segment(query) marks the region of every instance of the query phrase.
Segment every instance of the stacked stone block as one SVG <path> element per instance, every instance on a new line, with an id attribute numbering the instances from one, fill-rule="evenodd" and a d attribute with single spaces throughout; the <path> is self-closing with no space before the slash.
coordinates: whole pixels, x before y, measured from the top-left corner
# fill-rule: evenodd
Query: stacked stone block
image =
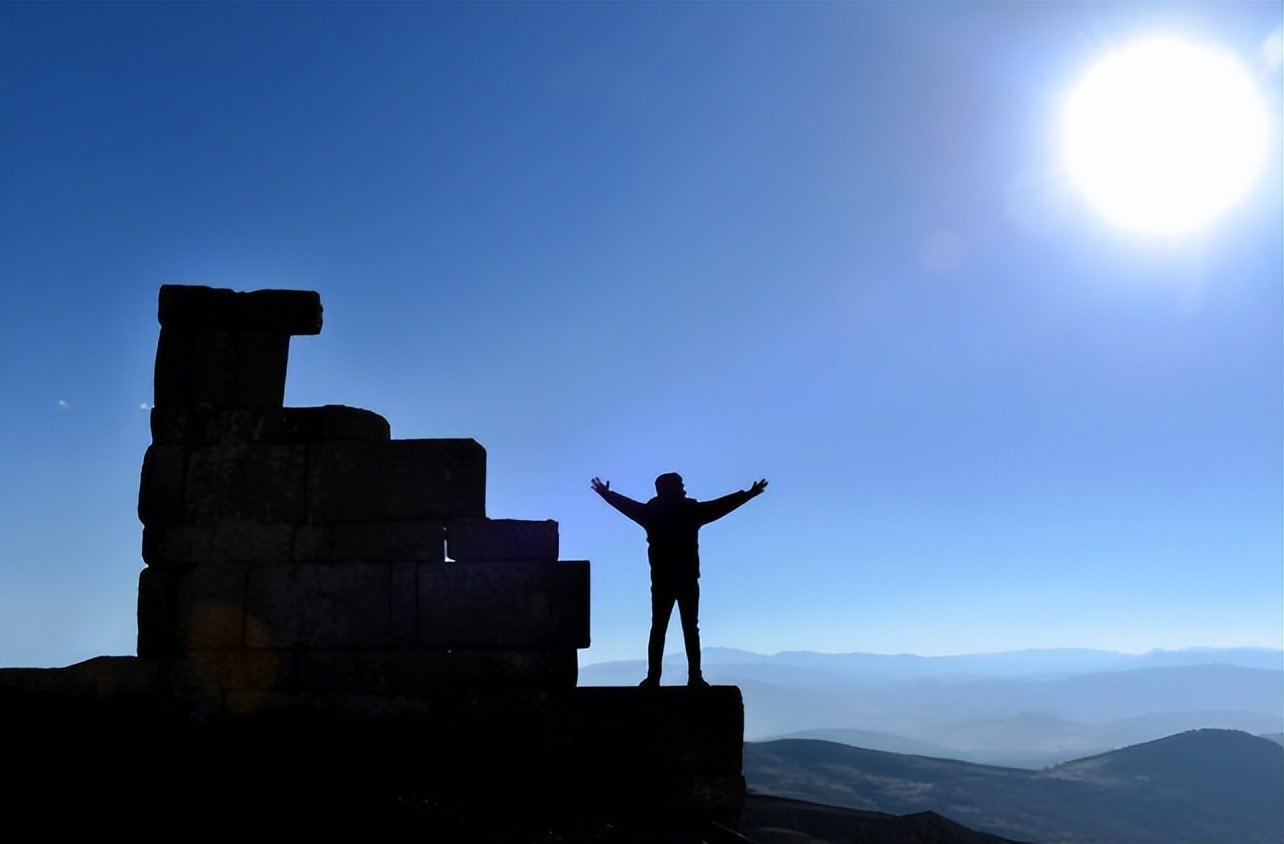
<path id="1" fill-rule="evenodd" d="M 145 568 L 140 575 L 138 656 L 186 659 L 207 684 L 232 691 L 419 694 L 454 688 L 541 688 L 576 685 L 577 649 L 588 646 L 588 562 L 559 561 L 557 522 L 486 518 L 484 448 L 471 439 L 392 440 L 387 420 L 369 411 L 339 406 L 288 408 L 283 406 L 290 336 L 320 333 L 322 312 L 318 294 L 304 291 L 239 291 L 167 285 L 161 288 L 151 445 L 144 458 L 139 499 Z"/>

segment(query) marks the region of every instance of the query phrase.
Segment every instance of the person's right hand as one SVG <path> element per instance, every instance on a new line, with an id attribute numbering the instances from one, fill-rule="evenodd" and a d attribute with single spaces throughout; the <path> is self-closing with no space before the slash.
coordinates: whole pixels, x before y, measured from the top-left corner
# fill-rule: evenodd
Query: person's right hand
<path id="1" fill-rule="evenodd" d="M 609 481 L 604 482 L 595 476 L 591 481 L 591 486 L 594 491 L 600 494 L 609 491 Z"/>

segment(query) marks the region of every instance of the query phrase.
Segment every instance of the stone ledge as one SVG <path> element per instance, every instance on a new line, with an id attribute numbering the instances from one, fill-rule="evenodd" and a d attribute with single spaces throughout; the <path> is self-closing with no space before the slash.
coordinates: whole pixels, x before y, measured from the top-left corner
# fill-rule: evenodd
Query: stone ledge
<path id="1" fill-rule="evenodd" d="M 63 669 L 0 669 L 0 703 L 7 718 L 24 727 L 6 746 L 6 763 L 22 774 L 12 786 L 10 823 L 74 809 L 87 828 L 126 822 L 132 831 L 174 833 L 174 824 L 211 823 L 222 833 L 264 827 L 285 833 L 350 827 L 382 840 L 411 840 L 406 828 L 459 829 L 459 824 L 621 823 L 678 818 L 735 822 L 743 803 L 742 746 L 743 702 L 738 688 L 590 688 L 442 693 L 433 696 L 217 694 L 177 681 L 183 674 L 178 661 L 153 662 L 116 656 Z M 136 777 L 103 777 L 103 760 L 129 758 Z"/>

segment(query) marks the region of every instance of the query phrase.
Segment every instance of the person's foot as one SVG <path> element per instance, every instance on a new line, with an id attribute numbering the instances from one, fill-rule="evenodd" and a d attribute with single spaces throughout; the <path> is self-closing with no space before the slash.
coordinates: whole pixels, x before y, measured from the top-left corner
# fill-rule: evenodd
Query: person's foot
<path id="1" fill-rule="evenodd" d="M 649 676 L 639 683 L 639 688 L 655 688 L 659 686 L 659 680 Z"/>
<path id="2" fill-rule="evenodd" d="M 711 685 L 702 677 L 693 677 L 688 679 L 688 687 L 707 688 Z"/>

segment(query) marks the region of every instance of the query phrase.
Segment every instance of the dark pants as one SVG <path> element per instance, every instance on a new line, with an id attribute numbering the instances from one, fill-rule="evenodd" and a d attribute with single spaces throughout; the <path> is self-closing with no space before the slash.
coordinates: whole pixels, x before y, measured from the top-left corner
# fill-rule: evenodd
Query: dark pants
<path id="1" fill-rule="evenodd" d="M 691 680 L 701 679 L 701 660 L 698 625 L 699 581 L 692 578 L 689 582 L 675 583 L 664 583 L 652 582 L 652 620 L 648 645 L 648 679 L 658 681 L 661 675 L 665 639 L 674 604 L 678 606 L 683 633 L 689 676 Z"/>

